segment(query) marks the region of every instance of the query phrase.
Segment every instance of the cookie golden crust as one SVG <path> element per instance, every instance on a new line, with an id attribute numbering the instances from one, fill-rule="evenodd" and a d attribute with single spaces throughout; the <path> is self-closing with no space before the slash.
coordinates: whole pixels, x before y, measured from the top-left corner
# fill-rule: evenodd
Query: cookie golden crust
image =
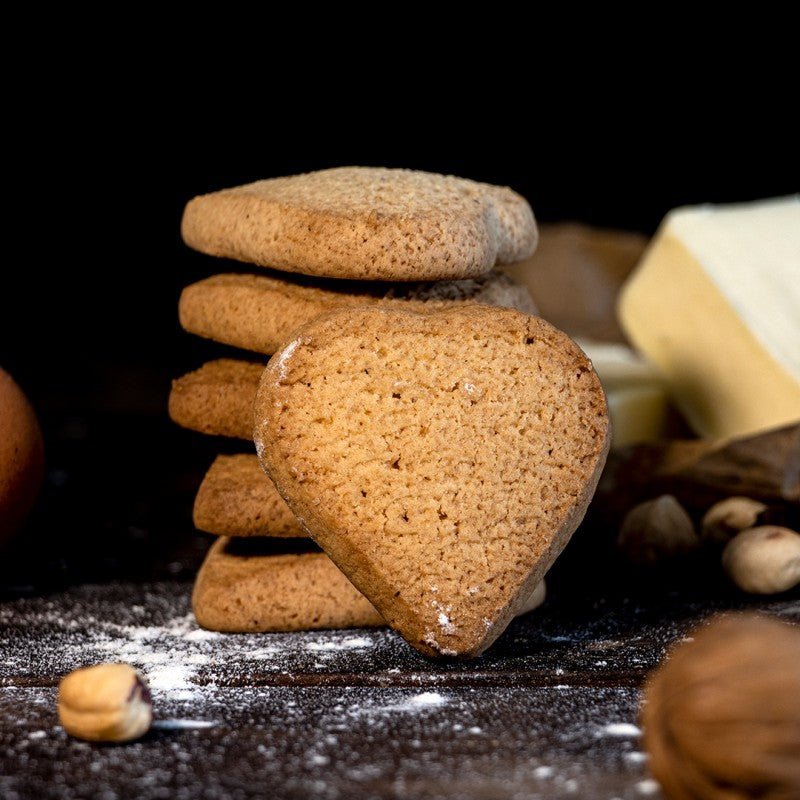
<path id="1" fill-rule="evenodd" d="M 220 359 L 206 363 L 200 368 L 173 381 L 169 401 L 169 415 L 172 420 L 183 427 L 203 433 L 252 440 L 253 424 L 253 402 L 264 365 L 235 359 Z"/>
<path id="2" fill-rule="evenodd" d="M 201 627 L 222 632 L 273 632 L 333 628 L 374 627 L 387 624 L 372 605 L 348 580 L 323 552 L 303 552 L 313 545 L 308 541 L 284 542 L 290 548 L 295 545 L 298 552 L 276 553 L 268 540 L 244 540 L 221 537 L 212 545 L 197 576 L 192 599 L 195 616 Z M 543 580 L 516 611 L 517 615 L 527 613 L 540 606 L 545 600 L 545 588 Z"/>
<path id="3" fill-rule="evenodd" d="M 182 237 L 190 247 L 205 253 L 292 272 L 335 278 L 404 281 L 464 279 L 484 274 L 497 264 L 517 262 L 533 254 L 537 239 L 536 223 L 527 201 L 511 189 L 455 177 L 410 170 L 363 167 L 343 167 L 298 175 L 264 180 L 195 197 L 186 206 L 182 222 Z"/>
<path id="4" fill-rule="evenodd" d="M 221 536 L 212 546 L 197 576 L 192 597 L 193 610 L 199 625 L 207 629 L 225 632 L 271 632 L 375 626 L 386 624 L 371 604 L 349 581 L 324 553 L 306 552 L 271 555 L 252 554 L 252 540 L 232 540 Z"/>
<path id="5" fill-rule="evenodd" d="M 382 283 L 328 280 L 286 276 L 272 271 L 264 275 L 226 274 L 216 275 L 188 286 L 183 290 L 179 305 L 180 323 L 188 332 L 241 348 L 271 355 L 300 327 L 324 313 L 341 308 L 360 305 L 376 305 L 400 308 L 421 312 L 439 310 L 459 305 L 476 303 L 509 307 L 533 314 L 536 310 L 527 289 L 514 283 L 509 277 L 494 271 L 473 279 L 427 283 Z"/>
<path id="6" fill-rule="evenodd" d="M 542 320 L 512 310 L 475 306 L 428 315 L 362 308 L 332 313 L 302 328 L 293 341 L 272 357 L 262 378 L 255 404 L 255 443 L 261 462 L 288 504 L 320 546 L 395 628 L 416 648 L 429 655 L 475 656 L 485 650 L 507 625 L 523 597 L 529 597 L 582 519 L 604 464 L 609 442 L 606 403 L 600 383 L 584 353 L 566 336 Z"/>
<path id="7" fill-rule="evenodd" d="M 267 537 L 305 537 L 306 533 L 262 469 L 255 454 L 240 454 L 231 456 L 219 455 L 209 469 L 196 495 L 193 513 L 194 524 L 200 530 L 217 535 L 240 537 L 262 536 Z"/>

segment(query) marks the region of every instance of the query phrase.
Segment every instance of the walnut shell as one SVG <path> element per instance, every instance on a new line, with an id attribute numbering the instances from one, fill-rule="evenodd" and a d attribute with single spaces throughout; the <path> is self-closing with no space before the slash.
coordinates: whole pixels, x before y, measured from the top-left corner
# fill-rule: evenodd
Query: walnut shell
<path id="1" fill-rule="evenodd" d="M 676 645 L 665 662 L 648 678 L 642 715 L 645 745 L 651 756 L 651 770 L 668 797 L 674 800 L 742 800 L 757 797 L 761 800 L 797 800 L 800 796 L 800 628 L 755 613 L 719 616 L 693 633 L 694 638 Z"/>

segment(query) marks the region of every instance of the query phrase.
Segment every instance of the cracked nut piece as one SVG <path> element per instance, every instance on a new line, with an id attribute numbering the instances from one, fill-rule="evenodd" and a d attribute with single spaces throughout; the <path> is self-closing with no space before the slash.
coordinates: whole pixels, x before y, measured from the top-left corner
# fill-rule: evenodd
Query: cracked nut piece
<path id="1" fill-rule="evenodd" d="M 769 508 L 764 504 L 748 497 L 734 496 L 721 501 L 715 504 L 707 511 L 702 520 L 702 538 L 707 541 L 722 544 L 726 543 L 739 532 L 757 526 L 760 516 Z"/>
<path id="2" fill-rule="evenodd" d="M 637 505 L 628 512 L 622 524 L 617 542 L 618 547 L 631 563 L 644 566 L 654 566 L 663 561 L 695 550 L 699 543 L 691 518 L 673 495 L 663 495 L 655 499 Z"/>
<path id="3" fill-rule="evenodd" d="M 723 568 L 736 585 L 744 591 L 757 594 L 772 594 L 789 590 L 800 582 L 800 534 L 783 527 L 769 525 L 749 529 L 741 532 L 730 541 L 723 551 L 722 560 Z"/>
<path id="4" fill-rule="evenodd" d="M 722 615 L 692 633 L 693 637 L 676 645 L 665 662 L 650 675 L 646 684 L 641 719 L 652 772 L 670 800 L 789 800 L 800 795 L 800 628 L 757 614 Z"/>
<path id="5" fill-rule="evenodd" d="M 60 720 L 65 730 L 74 737 L 89 741 L 123 742 L 139 738 L 149 730 L 152 717 L 152 701 L 149 689 L 140 674 L 131 666 L 123 663 L 110 663 L 97 665 L 75 670 L 62 680 L 59 687 L 58 710 Z"/>

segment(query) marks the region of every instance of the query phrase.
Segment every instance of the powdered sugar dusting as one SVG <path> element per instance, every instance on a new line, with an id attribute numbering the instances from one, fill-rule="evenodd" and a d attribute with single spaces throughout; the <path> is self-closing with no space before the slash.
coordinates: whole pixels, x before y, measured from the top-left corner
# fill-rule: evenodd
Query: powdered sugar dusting
<path id="1" fill-rule="evenodd" d="M 638 793 L 648 796 L 656 794 L 660 792 L 660 786 L 657 781 L 650 779 L 646 779 L 636 783 L 635 787 Z"/>
<path id="2" fill-rule="evenodd" d="M 71 600 L 69 613 L 64 613 L 53 601 L 40 600 L 30 625 L 20 624 L 19 612 L 13 613 L 13 603 L 0 607 L 0 627 L 12 621 L 19 633 L 0 649 L 0 674 L 26 674 L 34 662 L 38 671 L 60 675 L 82 666 L 111 662 L 129 663 L 143 674 L 158 704 L 167 696 L 187 701 L 201 699 L 205 686 L 234 681 L 247 682 L 253 674 L 288 676 L 297 671 L 342 670 L 343 660 L 361 651 L 368 652 L 380 639 L 395 635 L 384 631 L 317 631 L 312 633 L 231 635 L 201 629 L 189 610 L 189 587 L 182 587 L 178 595 L 166 597 L 141 586 L 142 602 L 115 604 L 93 599 L 83 607 L 80 601 Z M 85 587 L 79 591 L 85 597 L 93 598 L 107 591 L 99 587 Z M 50 646 L 43 647 L 41 630 L 45 630 Z"/>
<path id="3" fill-rule="evenodd" d="M 427 644 L 439 653 L 446 656 L 456 656 L 457 652 L 453 649 L 442 646 L 437 639 L 435 633 L 432 631 L 426 631 L 422 639 L 423 643 Z"/>
<path id="4" fill-rule="evenodd" d="M 191 631 L 184 636 L 186 641 L 218 641 L 225 635 L 218 632 L 210 631 L 198 628 L 199 629 Z"/>
<path id="5" fill-rule="evenodd" d="M 187 730 L 206 729 L 215 727 L 218 723 L 208 720 L 186 719 L 165 719 L 163 720 L 157 720 L 152 723 L 151 728 L 158 730 Z"/>
<path id="6" fill-rule="evenodd" d="M 623 737 L 636 736 L 641 736 L 641 731 L 636 725 L 625 722 L 607 723 L 602 729 L 602 734 L 610 736 L 619 736 Z"/>
<path id="7" fill-rule="evenodd" d="M 436 600 L 431 600 L 431 606 L 438 612 L 437 621 L 441 632 L 446 635 L 454 635 L 457 631 L 457 627 L 452 621 L 450 615 L 453 607 L 449 604 L 443 604 Z M 427 642 L 445 655 L 455 655 L 455 652 L 442 649 L 435 638 L 434 634 L 430 632 L 426 634 L 436 643 Z M 432 586 L 430 591 L 434 592 L 438 591 L 437 586 Z"/>
<path id="8" fill-rule="evenodd" d="M 421 692 L 391 703 L 375 705 L 369 704 L 362 707 L 349 709 L 358 716 L 367 715 L 377 718 L 385 714 L 402 713 L 420 713 L 424 711 L 442 708 L 448 704 L 448 698 L 440 693 L 433 691 Z"/>
<path id="9" fill-rule="evenodd" d="M 785 603 L 783 607 L 771 612 L 783 616 L 797 617 L 800 616 L 800 601 L 796 601 L 794 602 L 790 601 Z"/>
<path id="10" fill-rule="evenodd" d="M 357 637 L 349 636 L 341 639 L 310 642 L 304 645 L 306 649 L 313 652 L 341 650 L 365 648 L 373 646 L 373 641 L 365 637 Z"/>
<path id="11" fill-rule="evenodd" d="M 451 621 L 447 614 L 440 612 L 438 618 L 439 625 L 442 630 L 444 634 L 452 634 L 456 632 L 456 627 Z"/>
<path id="12" fill-rule="evenodd" d="M 287 365 L 288 360 L 291 358 L 295 350 L 300 343 L 300 342 L 297 338 L 291 342 L 282 350 L 278 359 L 278 365 L 280 380 L 283 381 L 286 379 L 288 370 Z"/>
<path id="13" fill-rule="evenodd" d="M 410 698 L 408 702 L 408 706 L 415 708 L 435 707 L 444 705 L 447 701 L 444 696 L 437 692 L 424 692 Z"/>
<path id="14" fill-rule="evenodd" d="M 154 694 L 165 692 L 179 692 L 185 697 L 197 689 L 193 680 L 198 668 L 212 663 L 211 653 L 197 651 L 192 645 L 213 643 L 219 639 L 220 634 L 199 629 L 192 614 L 184 614 L 170 619 L 162 626 L 143 626 L 106 623 L 98 632 L 97 649 L 108 654 L 107 660 L 127 662 L 141 670 Z"/>
<path id="15" fill-rule="evenodd" d="M 193 687 L 190 681 L 191 669 L 188 665 L 174 664 L 170 664 L 164 666 L 146 669 L 146 674 L 150 688 L 153 692 L 166 691 L 174 692 L 179 690 L 184 691 L 191 691 Z"/>

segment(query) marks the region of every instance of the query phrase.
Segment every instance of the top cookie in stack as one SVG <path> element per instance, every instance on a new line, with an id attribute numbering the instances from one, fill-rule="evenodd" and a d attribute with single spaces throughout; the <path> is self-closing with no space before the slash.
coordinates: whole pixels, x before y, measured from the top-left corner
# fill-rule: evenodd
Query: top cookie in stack
<path id="1" fill-rule="evenodd" d="M 317 277 L 395 281 L 459 280 L 483 275 L 496 265 L 519 261 L 533 254 L 538 236 L 532 211 L 526 200 L 510 189 L 453 177 L 408 170 L 356 167 L 346 167 L 288 177 L 264 180 L 194 198 L 186 207 L 182 224 L 183 239 L 189 246 L 208 254 Z"/>

